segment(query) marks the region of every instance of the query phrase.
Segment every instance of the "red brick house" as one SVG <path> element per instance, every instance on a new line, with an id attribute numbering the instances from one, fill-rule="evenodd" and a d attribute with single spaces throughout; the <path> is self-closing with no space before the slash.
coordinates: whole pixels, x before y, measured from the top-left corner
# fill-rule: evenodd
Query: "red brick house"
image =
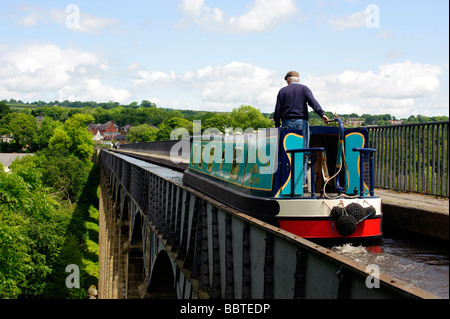
<path id="1" fill-rule="evenodd" d="M 112 140 L 115 136 L 119 134 L 119 128 L 114 122 L 110 121 L 107 122 L 103 124 L 90 124 L 88 127 L 88 131 L 92 132 L 94 137 L 99 135 L 103 137 L 103 139 L 108 140 Z"/>

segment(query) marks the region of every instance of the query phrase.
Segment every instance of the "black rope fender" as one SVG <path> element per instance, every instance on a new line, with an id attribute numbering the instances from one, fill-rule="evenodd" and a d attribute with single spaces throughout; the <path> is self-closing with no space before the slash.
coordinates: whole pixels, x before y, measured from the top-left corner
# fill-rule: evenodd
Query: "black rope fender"
<path id="1" fill-rule="evenodd" d="M 355 231 L 358 224 L 376 212 L 376 209 L 372 206 L 364 207 L 357 203 L 351 203 L 345 207 L 344 206 L 342 201 L 337 205 L 330 209 L 330 219 L 332 226 L 333 231 L 334 229 L 334 224 L 338 233 L 343 236 L 348 236 L 352 235 Z"/>

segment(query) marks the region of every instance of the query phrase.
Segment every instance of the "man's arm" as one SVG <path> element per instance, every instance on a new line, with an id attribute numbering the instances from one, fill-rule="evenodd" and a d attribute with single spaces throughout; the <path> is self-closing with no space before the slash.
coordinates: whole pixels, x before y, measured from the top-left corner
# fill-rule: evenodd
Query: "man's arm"
<path id="1" fill-rule="evenodd" d="M 314 97 L 311 90 L 307 87 L 305 85 L 305 95 L 307 103 L 311 106 L 316 113 L 322 118 L 323 123 L 327 123 L 328 119 L 328 118 L 318 102 Z"/>
<path id="2" fill-rule="evenodd" d="M 280 115 L 281 105 L 280 98 L 280 94 L 278 94 L 277 97 L 277 101 L 276 103 L 274 115 L 275 127 L 280 127 L 281 122 Z"/>

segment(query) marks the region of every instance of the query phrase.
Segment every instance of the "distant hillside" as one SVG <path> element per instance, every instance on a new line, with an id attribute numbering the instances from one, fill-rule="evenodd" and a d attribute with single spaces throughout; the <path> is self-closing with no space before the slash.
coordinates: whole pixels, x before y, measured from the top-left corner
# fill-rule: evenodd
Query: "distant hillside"
<path id="1" fill-rule="evenodd" d="M 205 121 L 219 114 L 228 114 L 232 112 L 215 112 L 205 111 L 183 110 L 157 107 L 155 103 L 145 100 L 124 105 L 111 101 L 98 103 L 93 101 L 52 101 L 48 102 L 40 101 L 31 102 L 31 103 L 13 99 L 7 100 L 5 99 L 0 102 L 8 106 L 13 111 L 25 112 L 37 116 L 42 115 L 51 118 L 55 120 L 64 121 L 72 115 L 78 113 L 87 113 L 93 115 L 97 123 L 104 123 L 108 121 L 113 121 L 120 126 L 128 124 L 135 126 L 143 124 L 150 124 L 157 126 L 163 122 L 167 117 L 178 117 L 186 119 L 190 121 L 195 120 Z M 436 116 L 430 117 L 419 115 L 412 115 L 407 118 L 399 119 L 389 114 L 376 115 L 366 114 L 359 115 L 355 113 L 350 114 L 337 114 L 349 126 L 386 125 L 432 122 L 441 121 L 449 121 L 449 116 Z M 310 112 L 310 125 L 321 125 L 321 120 L 314 112 Z M 262 113 L 267 119 L 273 119 L 273 113 Z M 332 112 L 326 112 L 329 118 L 333 117 Z"/>

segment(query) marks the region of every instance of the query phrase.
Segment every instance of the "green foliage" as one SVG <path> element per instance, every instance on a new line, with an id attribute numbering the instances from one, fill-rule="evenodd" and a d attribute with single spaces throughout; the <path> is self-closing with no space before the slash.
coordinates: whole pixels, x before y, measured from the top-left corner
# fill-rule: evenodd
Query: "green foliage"
<path id="1" fill-rule="evenodd" d="M 11 211 L 16 212 L 19 210 L 26 212 L 30 211 L 32 207 L 33 202 L 31 196 L 31 186 L 27 183 L 24 180 L 21 176 L 14 172 L 10 174 L 6 174 L 2 173 L 0 180 L 0 204 L 2 204 L 5 209 L 13 210 Z"/>
<path id="2" fill-rule="evenodd" d="M 10 107 L 6 104 L 2 102 L 0 102 L 0 120 L 5 116 L 10 113 L 11 113 Z"/>
<path id="3" fill-rule="evenodd" d="M 59 151 L 69 150 L 71 143 L 70 137 L 69 136 L 65 130 L 61 127 L 56 127 L 58 128 L 55 128 L 52 136 L 49 140 L 49 148 L 54 150 Z"/>
<path id="4" fill-rule="evenodd" d="M 22 292 L 22 288 L 26 283 L 26 276 L 30 270 L 29 262 L 31 258 L 28 252 L 27 242 L 26 231 L 28 225 L 27 220 L 20 215 L 16 214 L 8 208 L 0 203 L 0 299 L 6 299 L 17 298 Z M 6 178 L 5 174 L 0 173 L 0 181 Z"/>
<path id="5" fill-rule="evenodd" d="M 15 151 L 20 151 L 28 145 L 32 145 L 35 141 L 37 134 L 37 124 L 35 119 L 32 115 L 28 115 L 21 113 L 9 113 L 0 120 L 0 134 L 11 134 L 14 138 Z"/>
<path id="6" fill-rule="evenodd" d="M 49 147 L 60 152 L 67 151 L 82 160 L 89 160 L 93 153 L 93 145 L 92 134 L 87 131 L 87 124 L 94 122 L 94 117 L 88 114 L 77 113 L 66 120 L 64 124 L 55 121 L 50 118 L 44 119 L 39 128 L 35 119 L 32 115 L 21 113 L 9 113 L 0 120 L 0 134 L 11 134 L 15 140 L 7 147 L 1 147 L 5 150 L 18 152 L 23 150 L 34 151 L 38 151 Z"/>
<path id="7" fill-rule="evenodd" d="M 92 165 L 91 163 L 84 161 L 73 155 L 68 154 L 67 150 L 60 152 L 50 149 L 42 152 L 40 156 L 36 159 L 37 165 L 40 169 L 42 173 L 42 183 L 51 189 L 51 193 L 57 195 L 61 198 L 75 203 L 79 198 L 89 175 L 89 171 Z"/>
<path id="8" fill-rule="evenodd" d="M 86 114 L 75 114 L 67 120 L 64 124 L 64 130 L 67 134 L 69 142 L 69 146 L 68 148 L 70 153 L 82 160 L 89 160 L 93 153 L 93 143 L 92 134 L 88 132 L 86 128 L 88 124 L 93 122 L 94 118 L 90 115 Z M 50 149 L 53 145 L 50 141 Z"/>
<path id="9" fill-rule="evenodd" d="M 95 123 L 104 123 L 108 121 L 114 121 L 117 125 L 122 126 L 129 124 L 136 126 L 143 124 L 150 124 L 157 127 L 174 111 L 171 109 L 156 107 L 156 104 L 147 100 L 143 100 L 139 106 L 137 102 L 132 102 L 128 105 L 119 105 L 119 103 L 110 101 L 109 102 L 101 103 L 90 101 L 83 102 L 79 101 L 53 101 L 47 102 L 40 101 L 28 103 L 11 99 L 9 100 L 2 100 L 0 106 L 0 118 L 8 113 L 10 108 L 22 110 L 26 110 L 34 116 L 40 115 L 64 122 L 73 115 L 79 113 L 93 115 Z M 364 114 L 360 116 L 354 112 L 350 114 L 339 114 L 342 119 L 359 118 L 365 121 L 364 125 L 388 125 L 390 120 L 397 120 L 389 114 L 375 115 Z M 209 112 L 205 111 L 179 110 L 180 115 L 178 117 L 184 118 L 190 121 L 195 120 L 200 120 L 204 123 L 208 119 L 220 113 Z M 415 116 L 413 115 L 408 118 L 402 119 L 403 123 L 416 123 L 442 121 L 448 121 L 448 116 L 438 116 L 428 117 L 420 115 Z M 310 119 L 320 119 L 312 110 L 309 114 Z M 333 118 L 333 112 L 325 112 L 329 118 Z M 215 128 L 222 129 L 218 126 L 206 126 Z M 268 116 L 273 119 L 273 114 Z M 256 126 L 250 126 L 256 129 Z"/>
<path id="10" fill-rule="evenodd" d="M 35 150 L 41 150 L 47 148 L 56 128 L 61 128 L 62 130 L 62 123 L 60 122 L 55 121 L 51 118 L 50 117 L 46 117 L 41 123 L 40 127 L 38 128 L 37 137 L 35 141 Z"/>
<path id="11" fill-rule="evenodd" d="M 30 156 L 14 163 L 11 168 L 11 174 L 0 172 L 0 298 L 84 298 L 88 287 L 98 281 L 98 240 L 98 226 L 93 221 L 98 220 L 98 199 L 96 191 L 99 178 L 97 165 L 92 170 L 92 164 L 84 163 L 84 182 L 80 185 L 83 195 L 76 205 L 66 204 L 49 196 L 46 186 L 45 171 L 47 166 L 57 167 L 57 163 L 41 154 L 33 157 Z M 68 275 L 64 270 L 70 263 L 80 266 L 82 289 L 68 289 L 65 285 L 65 280 Z M 75 157 L 71 161 L 82 161 Z M 62 167 L 58 174 L 67 169 Z"/>
<path id="12" fill-rule="evenodd" d="M 44 280 L 51 270 L 51 265 L 58 253 L 57 230 L 54 226 L 53 221 L 56 215 L 58 203 L 47 195 L 40 179 L 40 173 L 28 156 L 22 161 L 16 161 L 12 167 L 12 174 L 6 174 L 2 173 L 0 177 L 0 198 L 1 224 L 3 229 L 0 233 L 0 240 L 2 248 L 0 255 L 0 259 L 17 260 L 21 263 L 20 267 L 14 263 L 6 262 L 1 270 L 0 275 L 7 278 L 7 286 L 5 290 L 11 293 L 4 298 L 15 298 L 19 295 L 35 296 L 41 293 L 45 284 Z"/>
<path id="13" fill-rule="evenodd" d="M 77 112 L 62 125 L 50 119 L 43 121 L 41 127 L 36 130 L 36 149 L 43 149 L 32 156 L 27 156 L 12 163 L 10 175 L 0 171 L 0 298 L 86 298 L 87 287 L 98 282 L 98 238 L 98 228 L 91 221 L 88 229 L 86 219 L 98 218 L 98 198 L 96 192 L 99 180 L 99 173 L 93 174 L 93 165 L 89 160 L 92 153 L 92 135 L 86 130 L 86 126 L 94 117 Z M 70 263 L 80 266 L 82 289 L 70 289 L 66 287 L 65 280 L 68 275 L 65 270 Z M 30 117 L 22 113 L 10 113 L 2 119 L 2 129 L 14 130 L 17 123 L 19 127 Z M 5 118 L 11 120 L 6 126 Z"/>
<path id="14" fill-rule="evenodd" d="M 230 115 L 231 122 L 234 128 L 240 128 L 244 130 L 251 128 L 257 130 L 260 128 L 266 128 L 273 127 L 273 122 L 263 116 L 261 112 L 258 109 L 248 105 L 243 105 L 238 108 L 233 110 Z"/>
<path id="15" fill-rule="evenodd" d="M 225 129 L 228 128 L 233 127 L 232 121 L 229 115 L 230 114 L 223 113 L 225 114 L 216 114 L 202 122 L 203 129 L 204 128 L 214 128 L 218 129 L 222 132 L 225 133 Z"/>
<path id="16" fill-rule="evenodd" d="M 55 121 L 58 120 L 62 122 L 64 122 L 70 115 L 69 116 L 70 111 L 68 108 L 59 106 L 52 105 L 52 106 L 48 105 L 50 106 L 45 106 L 34 109 L 31 111 L 31 115 L 35 117 L 41 115 L 45 117 L 46 118 L 51 119 Z"/>
<path id="17" fill-rule="evenodd" d="M 193 124 L 192 122 L 180 117 L 176 116 L 167 119 L 161 124 L 157 132 L 156 137 L 157 140 L 170 140 L 170 135 L 173 130 L 177 128 L 183 128 L 187 129 L 190 133 L 192 135 L 193 128 Z M 175 114 L 178 115 L 180 114 Z"/>
<path id="18" fill-rule="evenodd" d="M 46 288 L 42 293 L 42 297 L 48 299 L 58 297 L 56 298 L 73 299 L 78 299 L 86 297 L 86 292 L 79 289 L 71 289 L 66 287 L 65 282 L 68 275 L 65 270 L 68 265 L 82 265 L 82 260 L 83 252 L 80 248 L 80 242 L 74 234 L 69 233 L 65 235 L 65 240 L 61 246 L 61 251 L 51 273 L 48 277 L 48 283 Z"/>
<path id="19" fill-rule="evenodd" d="M 135 142 L 148 142 L 155 141 L 156 139 L 158 129 L 151 126 L 147 124 L 143 124 L 136 126 L 132 126 L 127 134 L 127 138 L 128 142 L 132 143 Z"/>

